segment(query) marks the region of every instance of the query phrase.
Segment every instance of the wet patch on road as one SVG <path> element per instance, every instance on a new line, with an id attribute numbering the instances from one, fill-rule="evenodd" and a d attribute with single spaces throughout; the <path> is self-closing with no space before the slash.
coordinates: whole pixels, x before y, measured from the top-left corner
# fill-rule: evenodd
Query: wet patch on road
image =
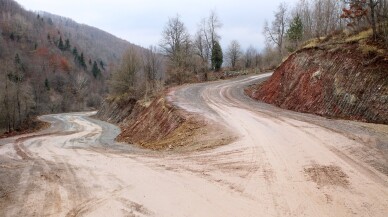
<path id="1" fill-rule="evenodd" d="M 349 178 L 347 174 L 343 172 L 341 168 L 337 166 L 333 165 L 325 166 L 327 165 L 325 165 L 314 164 L 304 169 L 305 174 L 314 182 L 318 185 L 318 188 L 326 186 L 336 186 L 345 187 L 349 186 Z"/>

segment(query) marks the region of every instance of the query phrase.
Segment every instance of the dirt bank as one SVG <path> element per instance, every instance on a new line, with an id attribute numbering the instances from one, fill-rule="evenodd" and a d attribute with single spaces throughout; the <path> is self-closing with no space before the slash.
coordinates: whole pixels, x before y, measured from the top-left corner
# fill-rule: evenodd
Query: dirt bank
<path id="1" fill-rule="evenodd" d="M 284 62 L 280 65 L 269 80 L 262 85 L 253 86 L 245 91 L 252 97 L 283 108 L 300 112 L 311 113 L 331 117 L 364 121 L 377 123 L 388 124 L 388 56 L 386 50 L 380 49 L 378 44 L 374 44 L 367 39 L 357 40 L 348 40 L 340 44 L 338 39 L 334 39 L 315 45 L 307 46 L 293 54 Z"/>
<path id="2" fill-rule="evenodd" d="M 223 127 L 210 120 L 207 120 L 202 117 L 196 116 L 174 106 L 167 100 L 165 96 L 160 96 L 149 103 L 145 103 L 141 101 L 124 103 L 106 103 L 98 113 L 96 117 L 119 125 L 122 131 L 117 140 L 121 142 L 125 142 L 131 144 L 135 144 L 145 148 L 156 150 L 193 150 L 204 149 L 218 146 L 229 143 L 233 140 L 232 136 L 221 135 L 217 132 L 221 130 L 226 131 Z"/>

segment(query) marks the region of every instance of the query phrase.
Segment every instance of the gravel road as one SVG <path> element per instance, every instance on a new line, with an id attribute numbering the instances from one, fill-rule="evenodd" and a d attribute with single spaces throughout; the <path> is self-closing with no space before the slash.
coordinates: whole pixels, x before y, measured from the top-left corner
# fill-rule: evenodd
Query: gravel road
<path id="1" fill-rule="evenodd" d="M 170 92 L 168 99 L 180 108 L 215 121 L 236 134 L 238 139 L 231 144 L 199 152 L 159 152 L 144 150 L 131 145 L 117 143 L 113 140 L 120 132 L 118 128 L 110 124 L 92 119 L 93 112 L 50 115 L 41 118 L 52 123 L 51 128 L 38 133 L 0 140 L 0 216 L 184 216 L 364 216 L 385 216 L 388 212 L 388 185 L 387 166 L 388 126 L 335 120 L 287 111 L 254 101 L 243 94 L 243 87 L 266 78 L 268 74 L 225 81 L 181 86 Z"/>

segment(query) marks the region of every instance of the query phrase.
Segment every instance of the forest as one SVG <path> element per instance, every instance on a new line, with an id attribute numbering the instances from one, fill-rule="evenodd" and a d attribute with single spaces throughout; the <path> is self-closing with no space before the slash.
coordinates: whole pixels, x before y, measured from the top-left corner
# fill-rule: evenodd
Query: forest
<path id="1" fill-rule="evenodd" d="M 98 107 L 108 90 L 106 81 L 110 76 L 110 72 L 119 62 L 122 55 L 128 47 L 136 46 L 95 28 L 78 24 L 71 20 L 43 12 L 28 12 L 13 0 L 0 0 L 0 90 L 0 133 L 22 130 L 32 124 L 33 117 L 43 114 L 89 110 Z"/>

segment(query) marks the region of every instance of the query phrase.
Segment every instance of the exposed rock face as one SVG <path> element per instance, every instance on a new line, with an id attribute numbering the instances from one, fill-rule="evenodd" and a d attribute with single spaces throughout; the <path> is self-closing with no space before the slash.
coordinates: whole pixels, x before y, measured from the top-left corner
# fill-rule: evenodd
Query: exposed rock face
<path id="1" fill-rule="evenodd" d="M 251 97 L 283 108 L 300 112 L 311 113 L 330 117 L 334 117 L 386 124 L 388 124 L 388 58 L 384 51 L 369 53 L 361 52 L 358 43 L 348 43 L 346 44 L 325 46 L 303 49 L 293 54 L 283 63 L 279 66 L 270 79 L 261 86 L 257 87 L 252 87 L 246 91 Z"/>

